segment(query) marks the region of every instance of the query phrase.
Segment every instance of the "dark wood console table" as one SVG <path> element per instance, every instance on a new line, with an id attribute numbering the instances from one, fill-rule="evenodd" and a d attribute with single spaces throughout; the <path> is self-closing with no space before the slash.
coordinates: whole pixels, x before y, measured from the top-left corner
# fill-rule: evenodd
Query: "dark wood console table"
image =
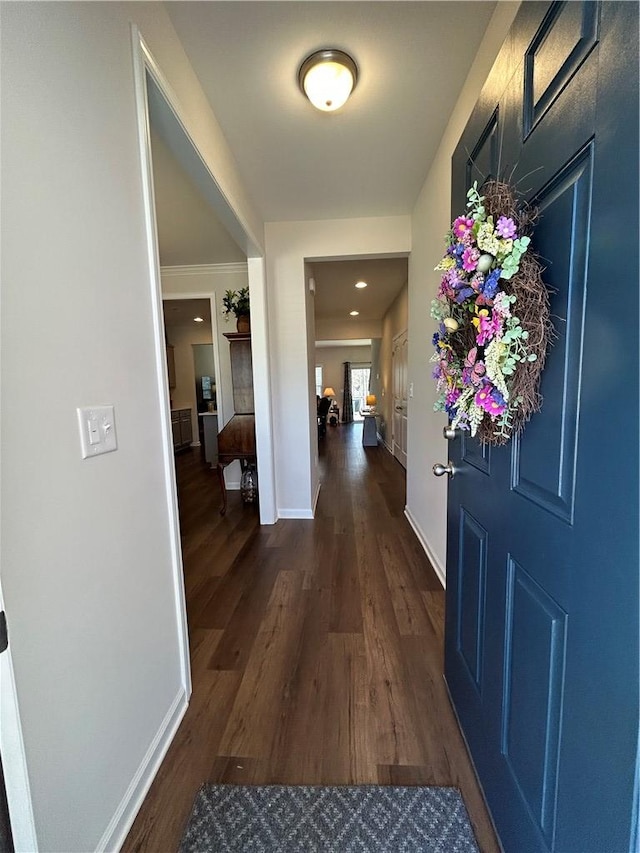
<path id="1" fill-rule="evenodd" d="M 218 435 L 218 461 L 217 468 L 223 502 L 220 514 L 225 515 L 227 507 L 227 495 L 223 469 L 237 458 L 243 466 L 257 463 L 256 451 L 251 342 L 250 333 L 224 333 L 230 343 L 230 352 L 235 414 Z"/>

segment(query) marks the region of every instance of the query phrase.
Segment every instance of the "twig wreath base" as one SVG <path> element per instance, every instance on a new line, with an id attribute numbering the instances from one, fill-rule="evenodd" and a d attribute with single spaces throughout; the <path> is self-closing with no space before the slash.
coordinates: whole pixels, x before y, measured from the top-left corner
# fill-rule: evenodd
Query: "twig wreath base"
<path id="1" fill-rule="evenodd" d="M 480 196 L 476 183 L 468 192 L 467 213 L 456 218 L 448 235 L 446 254 L 436 268 L 443 272 L 437 299 L 432 302 L 431 316 L 440 323 L 433 340 L 436 351 L 432 358 L 439 397 L 433 409 L 448 413 L 452 428 L 466 429 L 482 441 L 494 445 L 505 445 L 543 405 L 539 386 L 548 346 L 554 335 L 550 314 L 548 291 L 542 279 L 543 267 L 529 246 L 538 212 L 518 196 L 514 186 L 492 179 L 484 184 Z"/>

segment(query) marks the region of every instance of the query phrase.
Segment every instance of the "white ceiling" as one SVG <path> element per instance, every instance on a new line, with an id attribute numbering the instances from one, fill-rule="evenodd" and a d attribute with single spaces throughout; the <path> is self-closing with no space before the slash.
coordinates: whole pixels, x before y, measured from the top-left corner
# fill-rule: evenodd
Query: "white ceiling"
<path id="1" fill-rule="evenodd" d="M 298 2 L 170 2 L 165 4 L 180 38 L 238 163 L 239 171 L 259 213 L 267 221 L 407 214 L 411 211 L 496 3 L 492 2 Z M 336 113 L 322 113 L 312 108 L 297 87 L 297 70 L 303 58 L 321 47 L 339 47 L 352 55 L 360 68 L 360 79 L 351 99 Z"/>
<path id="2" fill-rule="evenodd" d="M 316 319 L 337 319 L 348 320 L 351 310 L 359 310 L 358 320 L 378 320 L 382 318 L 408 279 L 408 263 L 406 258 L 317 262 L 309 264 L 316 287 L 314 304 Z M 357 281 L 366 281 L 368 286 L 362 289 L 354 288 Z"/>
<path id="3" fill-rule="evenodd" d="M 463 2 L 349 2 L 223 0 L 219 2 L 182 0 L 165 5 L 232 150 L 247 191 L 265 221 L 407 214 L 411 211 L 494 8 L 494 0 Z M 244 260 L 245 256 L 156 131 L 152 136 L 161 265 L 224 263 Z M 380 320 L 407 279 L 407 259 L 313 263 L 316 315 L 319 319 L 347 319 L 351 309 L 360 310 L 359 320 Z M 338 47 L 350 53 L 359 65 L 360 79 L 351 100 L 337 113 L 322 113 L 312 108 L 296 86 L 299 62 L 319 47 Z M 359 278 L 370 282 L 361 292 L 353 286 Z"/>
<path id="4" fill-rule="evenodd" d="M 203 324 L 196 323 L 194 317 L 201 317 L 204 323 L 211 325 L 211 318 L 210 301 L 207 299 L 173 299 L 169 300 L 163 300 L 163 309 L 165 325 L 168 328 L 193 324 L 194 326 Z"/>

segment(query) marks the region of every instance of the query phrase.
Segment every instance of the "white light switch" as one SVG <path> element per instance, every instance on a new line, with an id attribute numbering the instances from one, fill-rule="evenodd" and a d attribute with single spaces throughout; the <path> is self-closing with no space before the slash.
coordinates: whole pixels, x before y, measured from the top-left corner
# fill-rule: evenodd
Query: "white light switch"
<path id="1" fill-rule="evenodd" d="M 410 383 L 409 384 L 409 398 L 413 398 L 414 394 L 414 383 L 412 382 Z"/>
<path id="2" fill-rule="evenodd" d="M 89 440 L 89 445 L 96 445 L 100 443 L 100 433 L 99 426 L 97 418 L 93 417 L 89 417 L 87 420 L 87 428 Z"/>
<path id="3" fill-rule="evenodd" d="M 86 458 L 117 450 L 117 439 L 115 425 L 114 406 L 101 406 L 78 408 L 77 411 L 81 442 L 82 458 Z"/>

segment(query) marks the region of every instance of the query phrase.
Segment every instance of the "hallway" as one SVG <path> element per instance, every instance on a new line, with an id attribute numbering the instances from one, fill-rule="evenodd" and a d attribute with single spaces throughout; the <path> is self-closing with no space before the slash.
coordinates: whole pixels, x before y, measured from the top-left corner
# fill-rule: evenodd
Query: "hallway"
<path id="1" fill-rule="evenodd" d="M 215 473 L 205 468 L 196 450 L 176 458 L 192 665 L 193 693 L 188 711 L 125 843 L 124 851 L 175 851 L 199 786 L 205 781 L 246 784 L 389 784 L 454 785 L 461 788 L 482 852 L 494 853 L 498 848 L 449 702 L 442 676 L 444 593 L 404 515 L 405 471 L 383 447 L 363 449 L 359 423 L 329 429 L 320 446 L 321 490 L 315 521 L 281 520 L 273 527 L 259 527 L 257 509 L 242 507 L 238 492 L 231 493 L 226 518 L 219 517 L 220 498 Z"/>

